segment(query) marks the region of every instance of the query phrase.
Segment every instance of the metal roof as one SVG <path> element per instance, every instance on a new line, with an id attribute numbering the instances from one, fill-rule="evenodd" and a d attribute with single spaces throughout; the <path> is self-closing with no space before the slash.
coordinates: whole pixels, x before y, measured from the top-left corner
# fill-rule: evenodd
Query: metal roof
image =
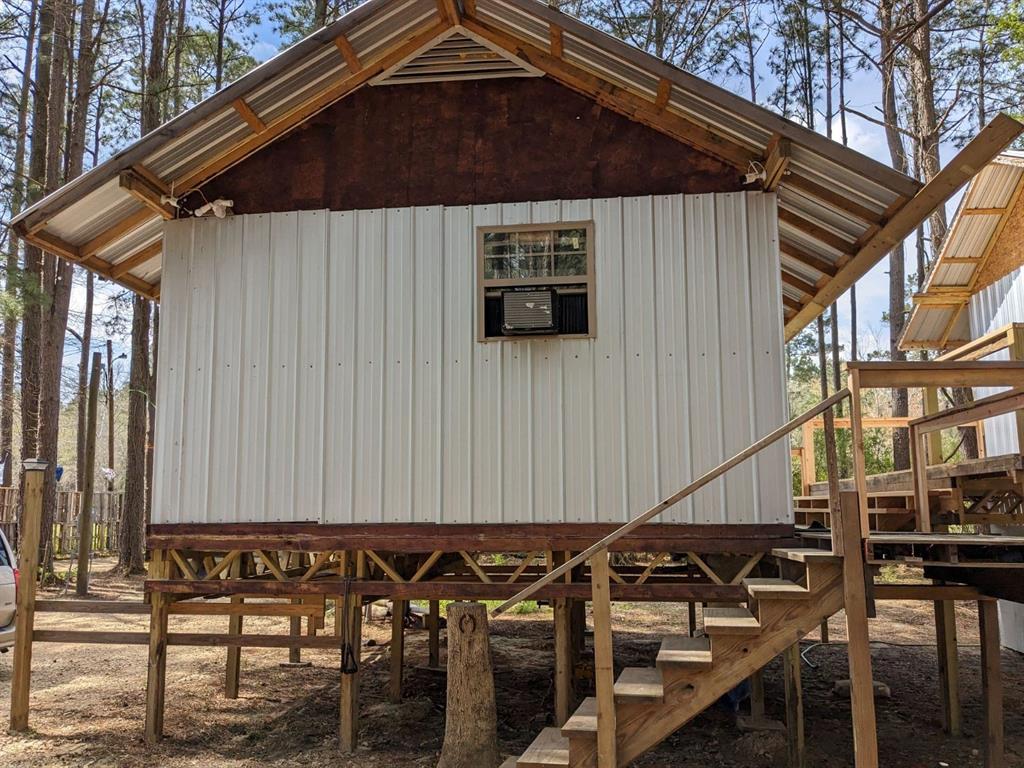
<path id="1" fill-rule="evenodd" d="M 730 163 L 740 173 L 764 168 L 767 188 L 778 191 L 786 339 L 791 338 L 868 269 L 962 182 L 960 164 L 942 194 L 923 195 L 920 183 L 802 126 L 637 49 L 543 3 L 532 0 L 371 0 L 291 47 L 21 213 L 12 223 L 25 238 L 146 295 L 159 297 L 160 258 L 151 248 L 163 218 L 174 217 L 174 210 L 161 202 L 162 195 L 179 196 L 196 188 L 338 100 L 376 80 L 385 83 L 417 54 L 451 45 L 453 31 L 492 50 L 505 52 L 519 75 L 536 70 L 624 114 Z M 1021 127 L 1002 124 L 994 151 L 1004 148 L 1003 136 Z"/>
<path id="2" fill-rule="evenodd" d="M 971 296 L 1000 276 L 990 269 L 989 257 L 1009 219 L 1020 214 L 1022 210 L 1018 203 L 1024 190 L 1024 151 L 1006 151 L 996 157 L 972 179 L 956 213 L 939 255 L 933 266 L 924 290 L 913 297 L 915 304 L 900 343 L 902 349 L 943 349 L 958 346 L 972 338 L 967 308 Z M 1002 265 L 1001 270 L 1004 275 L 1011 265 Z"/>

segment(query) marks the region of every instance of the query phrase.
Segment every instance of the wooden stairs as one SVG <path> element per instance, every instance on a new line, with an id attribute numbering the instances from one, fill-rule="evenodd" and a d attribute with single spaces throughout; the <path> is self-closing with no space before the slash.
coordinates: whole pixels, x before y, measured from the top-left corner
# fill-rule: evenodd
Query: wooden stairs
<path id="1" fill-rule="evenodd" d="M 843 604 L 842 561 L 830 552 L 813 549 L 774 549 L 774 557 L 799 564 L 797 580 L 750 578 L 743 581 L 748 596 L 747 605 L 717 605 L 704 610 L 706 637 L 671 636 L 664 639 L 653 667 L 625 668 L 614 683 L 616 723 L 616 753 L 618 765 L 623 767 L 676 731 L 841 608 Z M 597 699 L 587 698 L 561 728 L 545 728 L 521 756 L 508 758 L 501 768 L 589 768 L 597 766 Z"/>

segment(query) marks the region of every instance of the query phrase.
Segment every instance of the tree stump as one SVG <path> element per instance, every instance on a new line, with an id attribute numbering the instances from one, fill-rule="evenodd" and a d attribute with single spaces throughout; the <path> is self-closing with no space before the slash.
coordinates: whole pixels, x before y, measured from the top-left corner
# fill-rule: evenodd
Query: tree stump
<path id="1" fill-rule="evenodd" d="M 443 747 L 437 768 L 495 768 L 500 764 L 496 732 L 496 705 L 486 607 L 480 602 L 452 602 L 447 609 L 447 633 L 448 655 L 446 725 Z"/>

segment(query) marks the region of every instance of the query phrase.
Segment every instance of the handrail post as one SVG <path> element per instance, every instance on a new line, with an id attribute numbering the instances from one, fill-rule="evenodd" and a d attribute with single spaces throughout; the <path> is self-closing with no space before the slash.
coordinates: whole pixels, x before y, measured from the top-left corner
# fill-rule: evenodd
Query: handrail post
<path id="1" fill-rule="evenodd" d="M 601 549 L 590 558 L 594 632 L 594 656 L 595 686 L 597 705 L 597 768 L 615 768 L 617 764 L 616 743 L 616 717 L 614 692 L 613 645 L 611 627 L 609 553 L 607 549 Z"/>

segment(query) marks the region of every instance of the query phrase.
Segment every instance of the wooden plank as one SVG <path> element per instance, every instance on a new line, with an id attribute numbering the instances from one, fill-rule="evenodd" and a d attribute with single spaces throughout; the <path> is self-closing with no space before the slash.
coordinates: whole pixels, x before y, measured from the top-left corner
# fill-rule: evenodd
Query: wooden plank
<path id="1" fill-rule="evenodd" d="M 788 241 L 780 239 L 780 252 L 785 255 L 805 265 L 827 277 L 834 277 L 838 271 L 838 267 L 834 264 L 804 250 L 798 246 Z"/>
<path id="2" fill-rule="evenodd" d="M 166 220 L 173 220 L 177 215 L 177 210 L 169 204 L 161 202 L 161 192 L 151 187 L 149 183 L 132 171 L 124 171 L 120 174 L 119 181 L 120 187 L 129 193 L 145 206 Z"/>
<path id="3" fill-rule="evenodd" d="M 348 39 L 345 35 L 340 35 L 334 38 L 334 43 L 343 57 L 350 71 L 354 73 L 361 70 L 363 66 L 356 52 Z"/>
<path id="4" fill-rule="evenodd" d="M 562 58 L 564 53 L 563 32 L 562 27 L 553 24 L 549 26 L 549 47 L 551 55 L 557 58 Z"/>
<path id="5" fill-rule="evenodd" d="M 982 691 L 984 707 L 984 762 L 985 768 L 1001 768 L 1004 764 L 1004 750 L 1003 697 L 1002 684 L 1001 655 L 998 606 L 996 602 L 986 601 L 978 604 L 981 653 Z"/>
<path id="6" fill-rule="evenodd" d="M 661 77 L 658 82 L 658 87 L 655 102 L 655 107 L 660 111 L 665 110 L 669 103 L 672 91 L 672 83 L 667 78 Z"/>
<path id="7" fill-rule="evenodd" d="M 344 661 L 341 675 L 339 717 L 339 742 L 343 752 L 354 752 L 358 744 L 359 722 L 359 695 L 361 675 L 362 621 L 362 603 L 359 597 L 349 594 L 347 600 L 338 600 L 336 610 L 347 610 L 348 614 L 341 619 L 347 623 L 348 638 L 355 661 L 355 669 L 344 669 Z M 343 556 L 343 566 L 342 573 L 347 576 L 354 572 L 356 579 L 364 579 L 366 572 L 366 557 L 364 552 L 360 551 L 356 555 L 354 564 L 346 552 Z"/>
<path id="8" fill-rule="evenodd" d="M 145 738 L 146 742 L 151 745 L 157 743 L 163 736 L 164 707 L 166 680 L 166 658 L 168 639 L 168 596 L 160 593 L 152 593 L 151 597 L 151 618 L 148 645 L 149 646 L 146 693 Z"/>
<path id="9" fill-rule="evenodd" d="M 407 602 L 403 600 L 392 600 L 392 622 L 390 652 L 390 671 L 388 691 L 388 699 L 393 703 L 400 703 L 402 699 L 402 684 L 404 661 L 404 619 Z"/>
<path id="10" fill-rule="evenodd" d="M 460 21 L 460 11 L 456 0 L 437 0 L 438 11 L 441 17 L 451 25 L 457 25 Z"/>
<path id="11" fill-rule="evenodd" d="M 788 172 L 791 154 L 790 141 L 776 132 L 772 137 L 768 144 L 763 163 L 765 170 L 766 178 L 763 184 L 765 191 L 776 191 L 781 182 Z"/>
<path id="12" fill-rule="evenodd" d="M 842 545 L 835 548 L 843 553 L 843 591 L 848 640 L 847 650 L 851 685 L 850 689 L 855 761 L 857 768 L 878 768 L 878 751 L 866 597 L 865 588 L 865 566 L 863 552 L 863 538 L 860 515 L 861 506 L 856 493 L 840 493 L 840 511 L 838 524 L 833 530 Z"/>
<path id="13" fill-rule="evenodd" d="M 880 225 L 885 222 L 884 214 L 859 204 L 846 194 L 846 190 L 839 191 L 814 182 L 790 169 L 785 180 L 786 186 L 798 189 L 824 201 L 830 205 L 867 223 Z"/>
<path id="14" fill-rule="evenodd" d="M 616 768 L 618 764 L 616 756 L 616 711 L 614 685 L 613 650 L 610 604 L 610 591 L 608 563 L 609 553 L 605 550 L 600 550 L 590 559 L 594 634 L 594 667 L 597 713 L 597 768 Z"/>
<path id="15" fill-rule="evenodd" d="M 249 126 L 254 133 L 259 134 L 266 130 L 266 124 L 252 108 L 244 98 L 239 97 L 231 104 L 239 115 Z"/>
<path id="16" fill-rule="evenodd" d="M 240 647 L 229 647 L 226 654 L 225 669 L 225 698 L 236 699 L 238 695 L 240 682 L 240 673 L 241 651 Z M 231 613 L 227 627 L 229 635 L 240 636 L 243 630 L 243 614 L 237 614 Z M 237 580 L 241 576 L 243 559 L 240 554 L 229 566 L 229 573 L 231 578 Z M 240 596 L 231 596 L 230 608 L 245 609 L 244 598 Z"/>
<path id="17" fill-rule="evenodd" d="M 904 584 L 874 584 L 873 589 L 875 600 L 917 600 L 950 601 L 958 600 L 967 601 L 975 601 L 987 599 L 974 587 L 962 585 Z"/>
<path id="18" fill-rule="evenodd" d="M 41 528 L 44 474 L 47 470 L 46 462 L 25 462 L 24 485 L 22 503 L 18 566 L 20 575 L 20 582 L 16 597 L 15 639 L 12 660 L 10 727 L 13 732 L 25 732 L 29 727 L 29 704 L 36 590 L 39 567 L 39 547 Z"/>
<path id="19" fill-rule="evenodd" d="M 146 263 L 154 258 L 162 252 L 163 244 L 162 238 L 144 247 L 113 265 L 109 270 L 109 274 L 112 279 L 119 279 L 126 275 L 134 269 Z"/>
<path id="20" fill-rule="evenodd" d="M 967 342 L 959 347 L 943 354 L 934 360 L 941 362 L 950 361 L 963 361 L 978 360 L 988 356 L 993 353 L 1011 346 L 1013 333 L 1017 331 L 1024 331 L 1024 323 L 1010 323 L 978 338 Z"/>
<path id="21" fill-rule="evenodd" d="M 943 387 L 958 386 L 973 387 L 1002 386 L 1011 387 L 1018 385 L 1024 375 L 1024 362 L 1010 361 L 982 362 L 978 361 L 926 362 L 858 362 L 848 362 L 848 371 L 859 371 L 861 388 L 919 387 L 938 386 Z"/>
<path id="22" fill-rule="evenodd" d="M 943 727 L 946 733 L 958 737 L 961 733 L 961 714 L 959 688 L 959 671 L 955 603 L 951 600 L 935 600 L 934 605 L 939 685 L 943 716 Z"/>
<path id="23" fill-rule="evenodd" d="M 855 282 L 866 274 L 873 265 L 908 235 L 929 215 L 953 195 L 992 159 L 1024 131 L 1024 125 L 1008 116 L 999 114 L 908 202 L 893 213 L 889 219 L 868 242 L 864 243 L 850 261 L 842 267 L 833 279 L 817 293 L 812 302 L 785 325 L 785 340 L 789 341 L 825 307 L 830 306 Z"/>
<path id="24" fill-rule="evenodd" d="M 96 614 L 149 615 L 151 611 L 149 605 L 143 602 L 112 600 L 80 600 L 46 599 L 37 601 L 35 607 L 36 612 L 74 613 Z"/>
<path id="25" fill-rule="evenodd" d="M 801 674 L 801 660 L 799 643 L 794 643 L 782 654 L 784 663 L 784 686 L 785 696 L 788 768 L 806 768 L 807 758 L 805 746 L 804 719 Z"/>

